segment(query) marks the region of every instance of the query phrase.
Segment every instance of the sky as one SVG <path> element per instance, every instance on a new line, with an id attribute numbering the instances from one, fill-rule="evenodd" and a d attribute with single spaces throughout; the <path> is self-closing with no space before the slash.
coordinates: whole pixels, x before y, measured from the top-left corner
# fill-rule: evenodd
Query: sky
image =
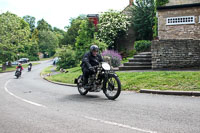
<path id="1" fill-rule="evenodd" d="M 0 0 L 0 14 L 5 12 L 8 11 L 17 15 L 21 17 L 28 15 L 32 16 L 36 18 L 36 22 L 42 18 L 48 22 L 52 27 L 56 27 L 62 29 L 64 29 L 64 27 L 69 25 L 70 19 L 71 18 L 75 18 L 81 14 L 99 14 L 102 12 L 108 11 L 110 9 L 121 11 L 129 4 L 129 0 Z"/>

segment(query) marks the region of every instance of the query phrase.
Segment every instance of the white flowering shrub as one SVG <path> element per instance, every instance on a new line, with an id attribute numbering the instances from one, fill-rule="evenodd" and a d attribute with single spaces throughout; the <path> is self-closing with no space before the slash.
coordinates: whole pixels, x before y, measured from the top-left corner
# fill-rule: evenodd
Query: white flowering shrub
<path id="1" fill-rule="evenodd" d="M 108 12 L 104 12 L 104 13 L 100 15 L 100 19 L 98 27 L 99 28 L 98 30 L 97 39 L 104 42 L 110 46 L 113 46 L 116 42 L 119 37 L 126 34 L 126 32 L 131 24 L 129 20 L 129 17 L 117 11 L 109 10 Z"/>

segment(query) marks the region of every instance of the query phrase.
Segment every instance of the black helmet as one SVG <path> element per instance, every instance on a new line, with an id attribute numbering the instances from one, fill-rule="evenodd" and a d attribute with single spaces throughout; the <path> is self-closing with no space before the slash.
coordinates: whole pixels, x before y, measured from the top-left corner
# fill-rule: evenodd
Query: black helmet
<path id="1" fill-rule="evenodd" d="M 97 45 L 92 45 L 90 48 L 91 53 L 93 51 L 97 51 L 98 53 L 99 49 Z"/>

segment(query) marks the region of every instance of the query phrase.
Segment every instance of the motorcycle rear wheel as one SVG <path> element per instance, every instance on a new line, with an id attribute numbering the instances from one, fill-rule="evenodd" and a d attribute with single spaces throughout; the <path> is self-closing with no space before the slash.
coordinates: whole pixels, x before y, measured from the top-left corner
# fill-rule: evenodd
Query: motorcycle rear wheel
<path id="1" fill-rule="evenodd" d="M 83 86 L 83 82 L 82 78 L 83 80 L 82 75 L 80 75 L 77 80 L 77 84 L 78 90 L 81 95 L 86 95 L 88 93 L 88 89 L 87 91 Z"/>
<path id="2" fill-rule="evenodd" d="M 105 83 L 104 88 L 105 86 L 104 91 L 104 93 L 106 97 L 110 100 L 115 100 L 120 95 L 121 91 L 121 83 L 119 79 L 116 75 L 112 74 L 112 76 L 111 74 Z"/>

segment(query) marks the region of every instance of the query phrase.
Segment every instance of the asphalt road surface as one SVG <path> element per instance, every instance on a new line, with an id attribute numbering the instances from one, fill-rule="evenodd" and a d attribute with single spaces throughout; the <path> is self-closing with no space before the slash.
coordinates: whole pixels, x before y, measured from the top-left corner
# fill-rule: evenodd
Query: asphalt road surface
<path id="1" fill-rule="evenodd" d="M 0 133 L 151 133 L 155 132 L 160 133 L 200 133 L 200 97 L 174 96 L 161 95 L 143 94 L 133 92 L 123 91 L 116 101 L 107 100 L 107 99 L 102 92 L 98 93 L 89 93 L 85 96 L 79 95 L 77 88 L 53 84 L 40 78 L 40 72 L 46 67 L 53 63 L 49 61 L 46 61 L 34 67 L 31 72 L 24 71 L 22 76 L 18 80 L 14 76 L 14 72 L 4 73 L 0 74 Z"/>

